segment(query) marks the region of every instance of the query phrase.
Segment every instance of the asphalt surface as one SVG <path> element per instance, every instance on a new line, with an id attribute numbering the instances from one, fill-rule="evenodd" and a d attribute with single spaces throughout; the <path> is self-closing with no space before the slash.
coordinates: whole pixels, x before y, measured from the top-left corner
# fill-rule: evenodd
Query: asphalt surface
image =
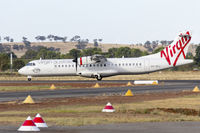
<path id="1" fill-rule="evenodd" d="M 50 90 L 36 91 L 16 92 L 0 92 L 0 102 L 4 101 L 21 100 L 25 98 L 29 94 L 33 97 L 38 99 L 43 98 L 50 98 L 69 97 L 74 97 L 91 96 L 95 96 L 105 94 L 109 95 L 110 94 L 119 94 L 124 93 L 128 90 L 126 89 L 131 89 L 133 93 L 158 92 L 180 91 L 183 90 L 192 90 L 196 85 L 200 86 L 200 80 L 163 80 L 158 82 L 162 84 L 160 85 L 153 85 L 126 87 L 118 87 L 98 88 L 84 88 L 76 89 L 56 90 Z M 86 83 L 97 82 L 95 81 L 32 81 L 32 83 L 59 83 L 57 82 L 64 83 L 68 82 L 73 83 L 79 83 L 83 82 Z M 116 80 L 110 81 L 112 80 L 108 80 L 106 81 L 100 81 L 101 83 L 108 82 L 122 82 L 126 83 L 129 81 L 120 80 Z M 27 84 L 27 81 L 0 81 L 0 83 L 7 83 L 11 82 L 18 83 L 22 83 L 26 82 Z"/>
<path id="2" fill-rule="evenodd" d="M 146 122 L 142 123 L 137 123 L 117 124 L 99 125 L 91 126 L 71 127 L 55 127 L 44 128 L 39 132 L 48 133 L 95 133 L 93 132 L 98 133 L 199 133 L 200 129 L 200 122 Z M 16 133 L 19 127 L 1 126 L 0 127 L 0 133 Z"/>
<path id="3" fill-rule="evenodd" d="M 126 83 L 130 81 L 130 82 L 134 82 L 134 80 L 104 80 L 100 81 L 94 80 L 33 80 L 29 82 L 30 81 L 22 80 L 0 80 L 0 83 L 21 83 L 19 84 L 26 83 Z M 159 80 L 159 82 L 171 83 L 175 82 L 176 83 L 181 83 L 185 82 L 190 83 L 200 83 L 200 80 Z"/>

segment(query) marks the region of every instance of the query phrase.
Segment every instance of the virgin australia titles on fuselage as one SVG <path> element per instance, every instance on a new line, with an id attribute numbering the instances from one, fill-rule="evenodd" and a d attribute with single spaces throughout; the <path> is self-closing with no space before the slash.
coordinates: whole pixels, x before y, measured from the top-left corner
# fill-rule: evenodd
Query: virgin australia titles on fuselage
<path id="1" fill-rule="evenodd" d="M 191 35 L 189 31 L 179 33 L 175 40 L 168 46 L 160 52 L 155 54 L 145 56 L 136 58 L 106 58 L 101 55 L 97 55 L 82 57 L 74 59 L 56 59 L 42 60 L 44 59 L 30 61 L 29 63 L 18 71 L 21 75 L 26 75 L 29 82 L 33 76 L 80 76 L 92 78 L 95 78 L 100 81 L 103 77 L 107 77 L 117 75 L 126 75 L 143 74 L 161 70 L 173 67 L 192 63 L 194 61 L 190 59 L 185 59 L 188 48 L 190 44 L 189 43 L 191 40 Z"/>

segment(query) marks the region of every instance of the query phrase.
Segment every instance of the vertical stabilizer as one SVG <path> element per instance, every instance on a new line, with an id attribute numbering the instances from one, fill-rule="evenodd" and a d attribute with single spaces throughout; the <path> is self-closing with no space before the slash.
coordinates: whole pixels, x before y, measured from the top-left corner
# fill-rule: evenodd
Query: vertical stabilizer
<path id="1" fill-rule="evenodd" d="M 179 34 L 172 43 L 160 52 L 153 55 L 148 56 L 154 58 L 160 58 L 164 60 L 164 61 L 168 63 L 169 66 L 176 66 L 177 62 L 181 60 L 184 60 L 186 57 L 187 52 L 190 44 L 189 43 L 191 40 L 191 33 L 188 31 L 184 32 L 179 33 Z"/>

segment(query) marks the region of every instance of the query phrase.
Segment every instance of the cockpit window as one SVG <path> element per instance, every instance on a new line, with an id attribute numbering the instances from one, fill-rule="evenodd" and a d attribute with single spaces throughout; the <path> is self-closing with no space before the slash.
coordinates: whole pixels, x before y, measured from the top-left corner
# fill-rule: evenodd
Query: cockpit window
<path id="1" fill-rule="evenodd" d="M 26 66 L 35 66 L 35 63 L 27 63 Z"/>

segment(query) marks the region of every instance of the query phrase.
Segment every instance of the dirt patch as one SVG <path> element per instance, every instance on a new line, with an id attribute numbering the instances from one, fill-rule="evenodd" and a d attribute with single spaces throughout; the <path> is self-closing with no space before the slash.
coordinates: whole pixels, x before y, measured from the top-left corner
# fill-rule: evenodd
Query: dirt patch
<path id="1" fill-rule="evenodd" d="M 87 97 L 61 98 L 54 98 L 42 99 L 39 101 L 35 101 L 38 103 L 34 104 L 21 104 L 21 101 L 17 101 L 8 103 L 4 103 L 6 102 L 0 104 L 0 111 L 4 111 L 15 110 L 22 110 L 39 109 L 49 107 L 54 107 L 62 105 L 104 105 L 108 102 L 115 103 L 113 104 L 122 103 L 129 103 L 156 100 L 166 99 L 170 98 L 174 98 L 191 95 L 197 95 L 200 93 L 186 92 L 169 92 L 163 93 L 154 93 L 140 94 L 136 94 L 132 97 L 118 96 L 105 96 Z M 172 112 L 174 111 L 172 110 L 171 110 Z"/>
<path id="2" fill-rule="evenodd" d="M 200 110 L 191 109 L 185 108 L 156 108 L 159 110 L 170 113 L 179 113 L 184 115 L 199 116 L 200 116 Z"/>
<path id="3" fill-rule="evenodd" d="M 83 87 L 81 88 L 86 87 L 92 87 L 97 83 L 93 82 L 95 83 L 30 83 L 26 82 L 28 83 L 0 83 L 0 86 L 37 86 L 46 85 L 51 86 L 53 84 L 56 86 L 68 86 L 77 88 L 79 87 Z M 124 86 L 127 84 L 123 83 L 99 83 L 100 87 L 113 87 L 120 86 Z"/>

